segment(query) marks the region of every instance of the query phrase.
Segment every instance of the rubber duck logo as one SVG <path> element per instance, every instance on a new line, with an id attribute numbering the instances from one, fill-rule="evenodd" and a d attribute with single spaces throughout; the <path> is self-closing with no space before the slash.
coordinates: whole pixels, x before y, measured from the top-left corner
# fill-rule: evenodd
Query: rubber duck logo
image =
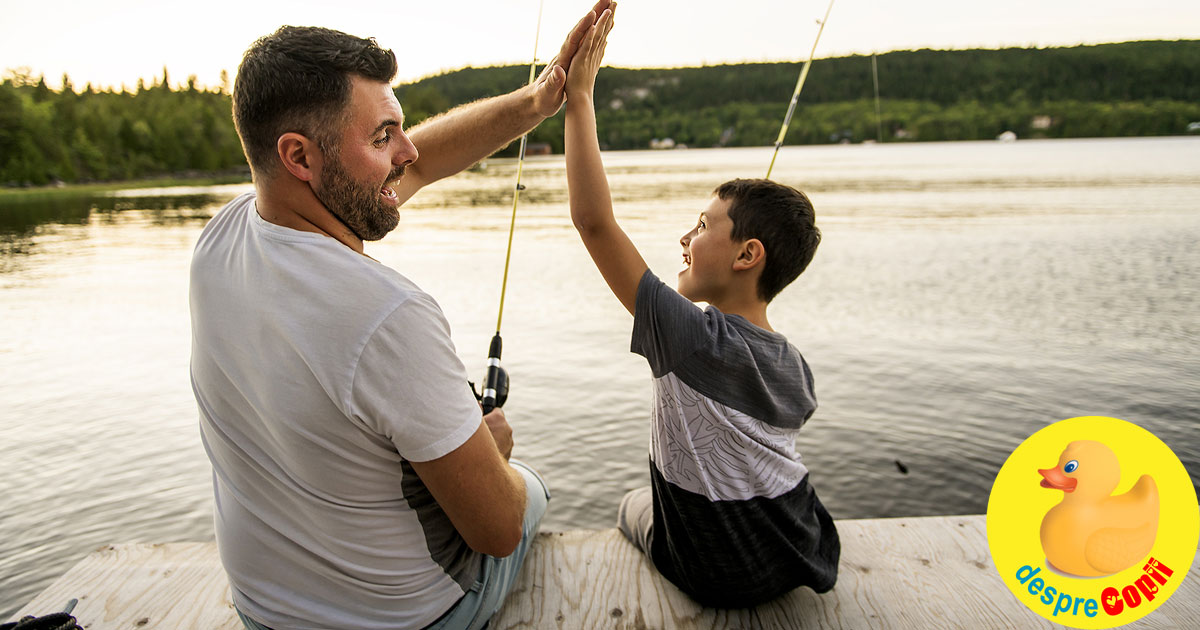
<path id="1" fill-rule="evenodd" d="M 999 578 L 1022 607 L 1051 622 L 1073 628 L 1096 629 L 1126 625 L 1153 613 L 1182 589 L 1184 601 L 1200 596 L 1200 584 L 1189 574 L 1200 540 L 1200 511 L 1190 474 L 1170 448 L 1152 433 L 1132 423 L 1109 417 L 1088 416 L 1068 419 L 1045 426 L 1021 443 L 1007 458 L 996 477 L 989 496 L 987 512 L 987 544 Z M 1012 627 L 1033 626 L 1020 618 L 1021 611 L 1012 611 Z M 996 602 L 1002 610 L 1009 602 Z M 1163 620 L 1170 624 L 1172 612 Z"/>
<path id="2" fill-rule="evenodd" d="M 1040 486 L 1063 492 L 1063 499 L 1047 512 L 1040 526 L 1041 545 L 1050 565 L 1061 572 L 1083 577 L 1108 576 L 1124 570 L 1142 561 L 1153 547 L 1157 535 L 1159 516 L 1159 497 L 1156 483 L 1151 475 L 1143 474 L 1127 493 L 1112 495 L 1120 482 L 1121 470 L 1117 457 L 1109 447 L 1097 440 L 1072 441 L 1061 454 L 1056 467 L 1037 470 L 1043 477 Z"/>

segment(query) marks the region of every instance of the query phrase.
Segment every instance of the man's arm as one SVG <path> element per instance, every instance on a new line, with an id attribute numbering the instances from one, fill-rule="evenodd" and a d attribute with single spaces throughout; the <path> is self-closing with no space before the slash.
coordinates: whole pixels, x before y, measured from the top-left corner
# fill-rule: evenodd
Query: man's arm
<path id="1" fill-rule="evenodd" d="M 594 80 L 601 63 L 608 33 L 612 26 L 612 10 L 602 15 L 596 25 L 589 30 L 573 60 L 567 82 L 567 110 L 565 126 L 565 138 L 569 201 L 572 220 L 593 260 L 612 291 L 632 315 L 635 308 L 637 286 L 648 266 L 631 241 L 615 220 L 610 193 L 599 149 L 593 101 Z"/>
<path id="2" fill-rule="evenodd" d="M 422 187 L 440 179 L 457 173 L 493 153 L 558 111 L 565 97 L 564 86 L 567 70 L 582 39 L 596 19 L 610 4 L 612 0 L 599 0 L 592 10 L 582 18 L 569 33 L 558 54 L 533 83 L 507 94 L 462 105 L 415 126 L 408 134 L 419 153 L 419 158 L 408 167 L 408 173 L 397 190 L 401 202 L 406 201 Z"/>
<path id="3" fill-rule="evenodd" d="M 409 462 L 462 537 L 473 550 L 496 557 L 503 557 L 512 553 L 521 541 L 526 499 L 524 478 L 506 462 L 512 450 L 511 429 L 499 408 L 488 415 L 474 434 L 463 444 L 453 451 L 437 459 L 425 462 Z"/>

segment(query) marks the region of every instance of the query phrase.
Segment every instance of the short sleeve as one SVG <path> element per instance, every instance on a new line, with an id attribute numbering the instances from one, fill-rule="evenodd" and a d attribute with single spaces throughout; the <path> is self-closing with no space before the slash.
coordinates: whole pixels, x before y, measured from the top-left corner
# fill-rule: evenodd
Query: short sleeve
<path id="1" fill-rule="evenodd" d="M 648 269 L 640 280 L 637 291 L 631 346 L 631 351 L 647 359 L 656 378 L 671 372 L 679 362 L 692 354 L 700 348 L 711 344 L 712 336 L 710 317 L 707 313 L 663 282 Z"/>
<path id="2" fill-rule="evenodd" d="M 465 369 L 457 355 L 450 337 L 449 326 L 436 302 L 425 294 L 414 294 L 393 311 L 367 340 L 356 367 L 350 397 L 350 412 L 368 427 L 392 441 L 400 455 L 410 461 L 421 462 L 439 458 L 461 446 L 480 427 L 481 411 L 469 387 Z"/>

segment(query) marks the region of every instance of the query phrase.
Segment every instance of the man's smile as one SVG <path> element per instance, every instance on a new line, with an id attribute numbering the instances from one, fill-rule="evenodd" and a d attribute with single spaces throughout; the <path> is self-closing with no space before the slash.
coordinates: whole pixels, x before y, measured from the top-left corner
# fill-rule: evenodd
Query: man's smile
<path id="1" fill-rule="evenodd" d="M 384 198 L 393 203 L 398 200 L 398 196 L 396 192 L 396 187 L 398 187 L 404 175 L 405 167 L 401 166 L 393 170 L 390 174 L 389 178 L 381 188 L 380 193 Z"/>

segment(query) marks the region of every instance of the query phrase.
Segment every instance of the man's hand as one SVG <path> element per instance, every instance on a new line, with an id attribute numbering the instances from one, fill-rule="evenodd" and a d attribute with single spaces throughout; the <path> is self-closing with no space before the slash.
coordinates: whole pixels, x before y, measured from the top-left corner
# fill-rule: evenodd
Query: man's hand
<path id="1" fill-rule="evenodd" d="M 421 188 L 433 182 L 457 173 L 493 153 L 538 125 L 544 119 L 555 114 L 564 102 L 567 70 L 585 36 L 601 15 L 615 3 L 610 0 L 601 0 L 573 28 L 559 52 L 532 86 L 523 86 L 511 93 L 459 106 L 450 111 L 426 120 L 408 131 L 409 137 L 421 156 L 408 167 L 409 171 L 395 190 L 400 203 L 406 201 Z"/>
<path id="2" fill-rule="evenodd" d="M 534 82 L 534 99 L 536 110 L 544 117 L 552 117 L 559 109 L 565 100 L 565 78 L 574 56 L 584 38 L 605 10 L 611 8 L 615 10 L 615 3 L 610 0 L 599 0 L 589 13 L 579 20 L 568 35 L 559 52 Z"/>
<path id="3" fill-rule="evenodd" d="M 507 423 L 503 409 L 497 408 L 483 417 L 484 422 L 491 433 L 499 451 L 506 461 L 510 459 L 514 444 L 512 427 Z"/>

